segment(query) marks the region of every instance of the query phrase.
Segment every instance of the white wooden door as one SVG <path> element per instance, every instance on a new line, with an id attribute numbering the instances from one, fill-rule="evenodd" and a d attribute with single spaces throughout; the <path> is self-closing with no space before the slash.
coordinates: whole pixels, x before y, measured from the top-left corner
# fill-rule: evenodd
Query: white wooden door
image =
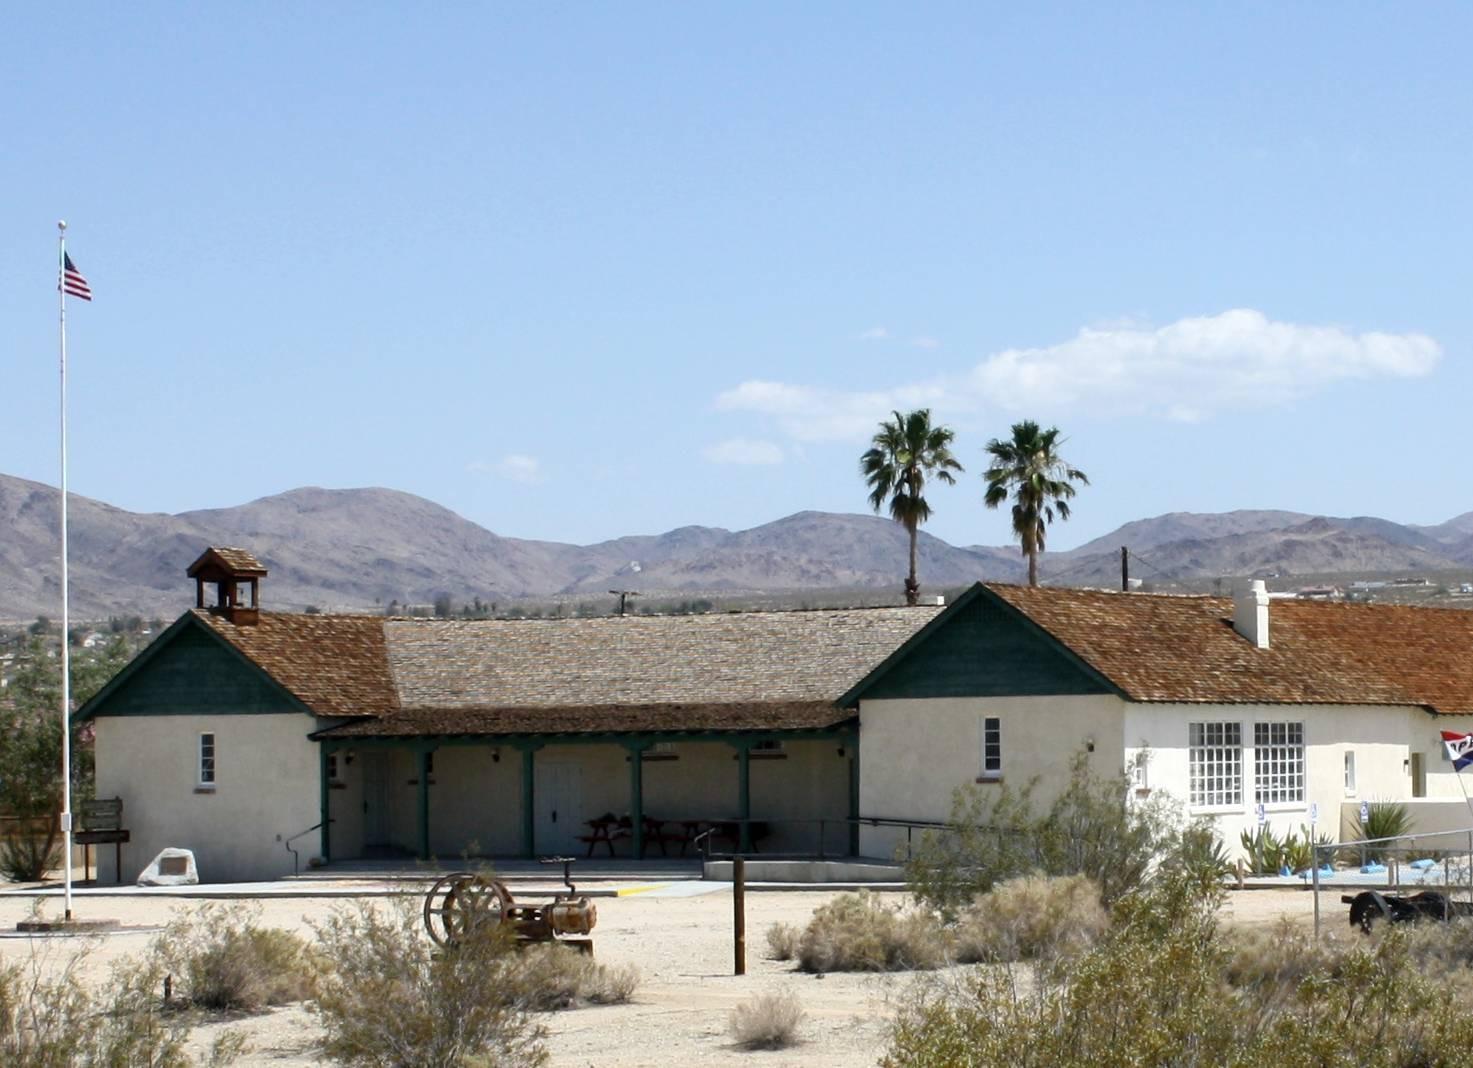
<path id="1" fill-rule="evenodd" d="M 581 803 L 581 768 L 576 764 L 552 762 L 544 763 L 538 762 L 534 779 L 535 853 L 544 856 L 557 854 L 574 855 L 581 846 L 577 836 L 588 833 Z"/>

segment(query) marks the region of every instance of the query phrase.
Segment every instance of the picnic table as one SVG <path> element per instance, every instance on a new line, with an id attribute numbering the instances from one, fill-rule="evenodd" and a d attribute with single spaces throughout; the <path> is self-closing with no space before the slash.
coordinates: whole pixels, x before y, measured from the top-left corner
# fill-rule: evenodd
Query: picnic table
<path id="1" fill-rule="evenodd" d="M 749 825 L 750 842 L 754 851 L 758 851 L 757 842 L 771 833 L 767 822 L 759 820 L 692 818 L 666 819 L 646 815 L 643 819 L 643 847 L 646 854 L 652 844 L 658 845 L 662 856 L 669 856 L 669 845 L 679 845 L 679 856 L 684 857 L 689 847 L 703 834 L 709 832 L 712 838 L 729 842 L 733 850 L 739 848 L 743 821 Z M 615 843 L 632 839 L 633 820 L 627 815 L 617 816 L 607 813 L 585 821 L 590 833 L 578 836 L 587 846 L 587 856 L 591 858 L 599 845 L 604 845 L 609 857 L 615 856 Z"/>

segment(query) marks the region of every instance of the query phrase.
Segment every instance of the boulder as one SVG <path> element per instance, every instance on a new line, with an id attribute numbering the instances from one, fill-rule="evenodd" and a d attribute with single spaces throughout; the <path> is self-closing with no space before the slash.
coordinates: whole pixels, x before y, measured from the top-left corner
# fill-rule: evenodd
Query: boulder
<path id="1" fill-rule="evenodd" d="M 179 848 L 164 848 L 143 870 L 136 881 L 138 886 L 174 886 L 197 885 L 199 881 L 194 855 L 191 850 Z"/>

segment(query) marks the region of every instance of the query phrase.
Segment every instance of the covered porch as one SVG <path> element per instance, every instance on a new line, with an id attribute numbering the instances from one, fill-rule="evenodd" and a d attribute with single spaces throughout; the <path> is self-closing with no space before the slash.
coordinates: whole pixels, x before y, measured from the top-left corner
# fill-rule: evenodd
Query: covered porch
<path id="1" fill-rule="evenodd" d="M 856 726 L 851 722 L 818 728 L 584 733 L 353 735 L 330 729 L 318 732 L 321 807 L 320 854 L 324 864 L 359 859 L 535 858 L 548 855 L 676 861 L 698 857 L 706 834 L 714 851 L 793 856 L 853 856 L 858 849 L 858 743 Z"/>

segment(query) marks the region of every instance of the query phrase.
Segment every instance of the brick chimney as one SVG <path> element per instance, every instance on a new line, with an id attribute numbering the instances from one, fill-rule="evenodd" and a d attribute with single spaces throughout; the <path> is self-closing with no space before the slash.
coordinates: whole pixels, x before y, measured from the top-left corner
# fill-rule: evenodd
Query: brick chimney
<path id="1" fill-rule="evenodd" d="M 267 576 L 267 571 L 251 553 L 243 549 L 224 547 L 210 547 L 188 568 L 187 575 L 196 580 L 197 594 L 196 608 L 206 608 L 212 613 L 222 616 L 237 626 L 251 626 L 259 623 L 259 580 Z M 215 585 L 215 605 L 205 605 L 205 583 Z M 245 586 L 249 586 L 249 604 L 245 603 Z"/>
<path id="2" fill-rule="evenodd" d="M 1258 648 L 1266 650 L 1269 646 L 1269 597 L 1264 580 L 1241 581 L 1234 590 L 1234 630 Z"/>

